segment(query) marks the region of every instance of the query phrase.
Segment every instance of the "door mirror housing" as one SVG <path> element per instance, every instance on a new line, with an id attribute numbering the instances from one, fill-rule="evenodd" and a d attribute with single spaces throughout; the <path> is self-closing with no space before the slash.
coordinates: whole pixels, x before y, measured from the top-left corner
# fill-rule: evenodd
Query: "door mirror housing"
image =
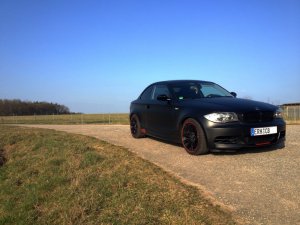
<path id="1" fill-rule="evenodd" d="M 166 95 L 158 95 L 157 98 L 157 100 L 162 101 L 170 101 L 171 99 Z"/>
<path id="2" fill-rule="evenodd" d="M 230 92 L 230 94 L 234 96 L 236 98 L 237 97 L 237 93 L 235 92 Z"/>

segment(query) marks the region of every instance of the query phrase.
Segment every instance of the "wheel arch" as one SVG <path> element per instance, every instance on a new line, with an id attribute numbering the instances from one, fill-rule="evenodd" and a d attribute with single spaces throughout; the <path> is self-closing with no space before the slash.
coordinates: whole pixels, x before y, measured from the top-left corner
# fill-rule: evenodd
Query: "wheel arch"
<path id="1" fill-rule="evenodd" d="M 207 132 L 206 134 L 206 129 L 204 129 L 204 127 L 200 119 L 199 120 L 199 116 L 197 116 L 190 114 L 188 114 L 184 116 L 179 120 L 179 122 L 177 126 L 179 131 L 180 139 L 181 142 L 181 135 L 182 129 L 184 122 L 188 119 L 192 119 L 196 120 L 202 129 L 207 143 L 208 143 Z"/>
<path id="2" fill-rule="evenodd" d="M 130 112 L 129 117 L 129 121 L 131 119 L 133 115 L 135 115 L 140 119 L 141 118 L 139 114 L 140 113 L 134 112 Z"/>

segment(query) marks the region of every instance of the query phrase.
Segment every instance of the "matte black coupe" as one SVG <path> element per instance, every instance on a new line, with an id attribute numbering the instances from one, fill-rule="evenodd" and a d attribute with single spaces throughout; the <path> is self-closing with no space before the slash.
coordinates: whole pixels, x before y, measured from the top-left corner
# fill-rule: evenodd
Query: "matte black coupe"
<path id="1" fill-rule="evenodd" d="M 214 149 L 220 149 L 220 150 L 267 146 L 277 144 L 284 144 L 285 140 L 286 126 L 282 116 L 282 110 L 276 106 L 270 104 L 244 99 L 236 98 L 236 93 L 229 92 L 220 86 L 212 82 L 191 80 L 178 80 L 176 81 L 165 81 L 152 84 L 145 89 L 137 99 L 130 104 L 130 125 L 131 133 L 134 138 L 138 138 L 150 136 L 172 142 L 181 143 L 188 153 L 195 155 L 204 154 Z"/>

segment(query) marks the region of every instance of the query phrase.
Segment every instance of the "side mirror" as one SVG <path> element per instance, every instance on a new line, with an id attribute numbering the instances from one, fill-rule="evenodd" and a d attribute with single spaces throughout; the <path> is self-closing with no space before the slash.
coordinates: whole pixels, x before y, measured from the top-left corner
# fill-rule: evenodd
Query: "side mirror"
<path id="1" fill-rule="evenodd" d="M 171 99 L 166 95 L 158 95 L 157 98 L 157 100 L 162 101 L 170 101 Z"/>
<path id="2" fill-rule="evenodd" d="M 237 93 L 235 92 L 230 92 L 230 94 L 234 96 L 236 98 L 237 97 Z"/>

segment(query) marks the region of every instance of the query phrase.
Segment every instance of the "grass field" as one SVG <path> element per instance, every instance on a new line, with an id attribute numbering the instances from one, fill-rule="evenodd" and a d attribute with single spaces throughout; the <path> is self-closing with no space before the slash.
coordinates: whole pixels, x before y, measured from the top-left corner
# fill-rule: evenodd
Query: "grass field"
<path id="1" fill-rule="evenodd" d="M 121 114 L 79 114 L 57 115 L 42 115 L 22 116 L 0 116 L 0 123 L 5 124 L 129 124 L 129 114 L 125 113 Z"/>
<path id="2" fill-rule="evenodd" d="M 158 167 L 138 157 L 127 150 L 90 137 L 49 130 L 26 128 L 0 125 L 0 149 L 2 164 L 0 168 L 0 224 L 235 224 L 230 213 L 224 211 L 219 207 L 214 205 L 203 197 L 198 189 L 184 184 Z"/>

